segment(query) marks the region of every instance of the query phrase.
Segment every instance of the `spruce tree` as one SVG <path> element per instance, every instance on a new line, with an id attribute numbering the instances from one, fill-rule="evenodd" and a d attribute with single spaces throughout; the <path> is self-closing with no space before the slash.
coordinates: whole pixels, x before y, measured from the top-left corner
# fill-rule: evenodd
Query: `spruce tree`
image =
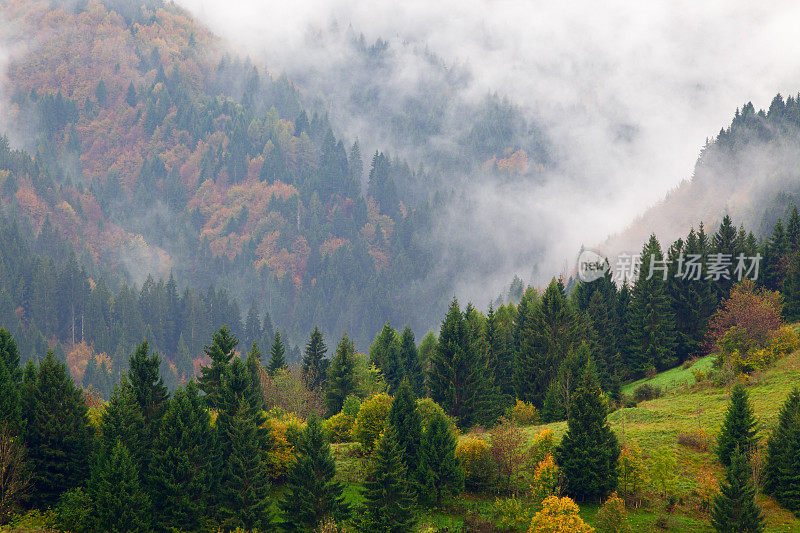
<path id="1" fill-rule="evenodd" d="M 422 481 L 423 489 L 420 493 L 423 500 L 419 503 L 438 504 L 446 497 L 458 495 L 464 488 L 465 474 L 456 455 L 456 439 L 445 416 L 439 412 L 435 412 L 423 433 L 420 456 L 423 476 Z"/>
<path id="2" fill-rule="evenodd" d="M 355 352 L 353 343 L 345 332 L 336 349 L 336 353 L 328 369 L 325 398 L 326 406 L 329 414 L 333 415 L 341 411 L 345 398 L 356 391 L 357 385 L 355 371 Z"/>
<path id="3" fill-rule="evenodd" d="M 135 352 L 130 358 L 128 371 L 130 382 L 143 416 L 148 425 L 152 427 L 160 418 L 166 408 L 169 398 L 169 394 L 159 373 L 160 357 L 156 352 L 150 354 L 147 340 L 143 341 L 137 348 Z"/>
<path id="4" fill-rule="evenodd" d="M 757 423 L 748 396 L 746 388 L 741 384 L 736 384 L 731 391 L 731 398 L 718 439 L 716 452 L 721 463 L 725 466 L 730 465 L 730 457 L 734 449 L 738 447 L 746 457 L 750 457 L 757 447 L 758 439 Z"/>
<path id="5" fill-rule="evenodd" d="M 140 483 L 138 470 L 130 454 L 121 441 L 117 441 L 111 449 L 102 452 L 93 465 L 86 491 L 91 499 L 90 520 L 94 529 L 101 531 L 150 531 L 150 500 Z"/>
<path id="6" fill-rule="evenodd" d="M 330 518 L 340 522 L 348 518 L 350 509 L 343 496 L 343 485 L 335 480 L 335 462 L 331 454 L 330 444 L 326 440 L 322 426 L 318 418 L 312 414 L 308 421 L 297 448 L 299 456 L 288 475 L 285 498 L 279 503 L 284 516 L 283 528 L 290 531 L 314 532 L 325 519 Z"/>
<path id="7" fill-rule="evenodd" d="M 617 487 L 617 465 L 620 449 L 616 436 L 606 421 L 607 412 L 600 389 L 592 372 L 587 369 L 571 398 L 568 421 L 568 431 L 555 451 L 555 459 L 565 477 L 565 493 L 577 501 L 602 501 Z"/>
<path id="8" fill-rule="evenodd" d="M 32 477 L 31 504 L 37 508 L 53 504 L 63 492 L 80 486 L 88 476 L 88 458 L 91 447 L 91 435 L 86 405 L 81 390 L 75 387 L 64 364 L 56 360 L 51 350 L 36 370 L 30 361 L 25 371 L 21 396 L 24 425 L 23 435 Z"/>
<path id="9" fill-rule="evenodd" d="M 404 375 L 404 369 L 401 363 L 400 346 L 397 332 L 387 320 L 373 343 L 370 347 L 370 363 L 374 364 L 383 374 L 388 386 L 389 393 L 392 395 L 399 385 Z"/>
<path id="10" fill-rule="evenodd" d="M 327 369 L 327 360 L 324 358 L 327 351 L 322 335 L 316 325 L 310 336 L 310 339 L 305 348 L 305 354 L 302 363 L 302 376 L 308 387 L 313 390 L 320 390 L 325 382 Z"/>
<path id="11" fill-rule="evenodd" d="M 751 481 L 751 469 L 746 455 L 736 446 L 730 454 L 730 463 L 726 470 L 726 480 L 720 487 L 720 492 L 713 499 L 711 514 L 711 524 L 718 533 L 759 533 L 764 530 L 763 516 L 755 500 L 756 490 Z"/>
<path id="12" fill-rule="evenodd" d="M 131 107 L 136 107 L 137 103 L 137 96 L 135 88 L 132 82 L 130 82 L 126 94 L 126 103 Z"/>
<path id="13" fill-rule="evenodd" d="M 396 430 L 389 424 L 379 439 L 373 455 L 373 461 L 363 495 L 365 499 L 360 527 L 363 532 L 383 532 L 400 533 L 410 531 L 416 522 L 414 495 L 408 479 L 407 468 L 401 459 L 402 455 L 397 439 Z"/>
<path id="14" fill-rule="evenodd" d="M 97 440 L 98 448 L 103 452 L 110 452 L 117 442 L 121 442 L 126 448 L 140 470 L 146 462 L 146 456 L 149 452 L 149 439 L 144 417 L 132 386 L 126 374 L 123 374 L 116 386 L 100 418 L 99 434 Z"/>
<path id="15" fill-rule="evenodd" d="M 10 333 L 4 328 L 0 328 L 0 423 L 7 423 L 12 433 L 19 434 L 21 420 L 20 389 L 22 382 L 22 371 L 19 364 L 20 360 L 17 345 Z"/>
<path id="16" fill-rule="evenodd" d="M 261 375 L 262 371 L 261 360 L 261 353 L 257 344 L 254 340 L 247 355 L 246 364 L 247 369 L 250 380 L 249 390 L 250 396 L 249 400 L 254 409 L 261 410 L 264 406 L 264 396 L 261 384 Z"/>
<path id="17" fill-rule="evenodd" d="M 795 251 L 789 257 L 786 274 L 783 283 L 781 292 L 784 298 L 783 314 L 787 321 L 794 322 L 800 320 L 800 251 Z"/>
<path id="18" fill-rule="evenodd" d="M 421 397 L 424 393 L 424 376 L 419 354 L 416 344 L 414 334 L 410 327 L 406 326 L 403 331 L 400 338 L 400 358 L 404 372 L 415 395 Z"/>
<path id="19" fill-rule="evenodd" d="M 214 486 L 212 464 L 210 457 L 215 449 L 209 414 L 194 382 L 189 382 L 185 388 L 178 388 L 170 402 L 153 443 L 153 459 L 150 466 L 151 490 L 155 526 L 159 529 L 202 530 Z"/>
<path id="20" fill-rule="evenodd" d="M 201 368 L 201 374 L 198 380 L 200 390 L 205 393 L 207 405 L 212 408 L 218 407 L 223 386 L 223 379 L 226 371 L 234 355 L 238 340 L 230 331 L 226 325 L 213 334 L 211 345 L 205 347 L 205 353 L 211 360 L 211 366 Z"/>
<path id="21" fill-rule="evenodd" d="M 779 503 L 796 514 L 800 516 L 800 389 L 795 388 L 789 395 L 782 407 L 779 416 L 778 425 L 768 440 L 765 473 L 764 491 L 775 496 Z"/>
<path id="22" fill-rule="evenodd" d="M 268 368 L 268 372 L 272 377 L 276 371 L 286 366 L 285 351 L 285 347 L 281 339 L 280 333 L 278 329 L 276 329 L 274 340 L 270 350 L 270 360 Z"/>
<path id="23" fill-rule="evenodd" d="M 423 462 L 421 457 L 422 431 L 422 421 L 417 408 L 416 399 L 407 379 L 404 379 L 399 386 L 392 403 L 387 422 L 395 428 L 403 460 L 409 470 L 409 475 L 415 483 L 415 489 L 418 495 L 423 489 L 422 485 L 423 479 Z"/>

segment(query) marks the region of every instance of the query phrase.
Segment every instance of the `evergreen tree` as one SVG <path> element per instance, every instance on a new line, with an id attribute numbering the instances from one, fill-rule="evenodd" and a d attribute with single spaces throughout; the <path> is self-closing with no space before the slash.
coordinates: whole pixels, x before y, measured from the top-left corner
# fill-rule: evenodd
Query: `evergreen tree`
<path id="1" fill-rule="evenodd" d="M 415 395 L 421 397 L 424 393 L 424 376 L 419 354 L 416 344 L 414 334 L 410 327 L 406 325 L 400 338 L 400 358 L 404 372 Z"/>
<path id="2" fill-rule="evenodd" d="M 269 375 L 273 376 L 277 370 L 286 366 L 285 351 L 285 347 L 281 339 L 280 333 L 278 329 L 276 329 L 274 340 L 270 350 L 270 360 L 268 368 Z"/>
<path id="3" fill-rule="evenodd" d="M 783 314 L 787 321 L 794 322 L 800 320 L 800 251 L 796 251 L 790 255 L 787 264 L 787 269 L 782 286 L 782 293 L 784 300 Z"/>
<path id="4" fill-rule="evenodd" d="M 736 446 L 733 450 L 730 457 L 730 464 L 726 470 L 726 480 L 720 487 L 720 492 L 713 499 L 711 514 L 711 523 L 716 531 L 722 533 L 759 533 L 764 530 L 763 516 L 755 501 L 756 489 L 751 482 L 751 469 L 746 455 Z"/>
<path id="5" fill-rule="evenodd" d="M 223 379 L 226 371 L 229 366 L 234 355 L 238 340 L 230 331 L 226 325 L 213 334 L 211 346 L 205 346 L 205 353 L 211 360 L 211 366 L 201 368 L 201 374 L 198 381 L 200 390 L 205 393 L 207 405 L 213 408 L 218 407 L 223 386 Z"/>
<path id="6" fill-rule="evenodd" d="M 325 518 L 332 518 L 338 522 L 347 519 L 350 513 L 350 509 L 343 496 L 343 485 L 335 480 L 335 462 L 331 454 L 331 448 L 325 437 L 321 423 L 313 414 L 309 419 L 298 444 L 298 459 L 289 472 L 287 483 L 287 493 L 280 505 L 285 521 L 283 526 L 287 531 L 315 532 Z"/>
<path id="7" fill-rule="evenodd" d="M 87 491 L 91 501 L 90 519 L 95 529 L 101 531 L 150 531 L 150 500 L 140 483 L 137 467 L 132 459 L 130 454 L 120 440 L 111 449 L 103 452 L 92 467 L 91 476 L 88 482 Z"/>
<path id="8" fill-rule="evenodd" d="M 132 81 L 128 87 L 126 94 L 126 103 L 131 107 L 136 107 L 137 103 L 137 96 L 135 88 Z"/>
<path id="9" fill-rule="evenodd" d="M 0 328 L 0 420 L 9 424 L 9 429 L 14 433 L 19 432 L 21 419 L 20 390 L 22 382 L 22 373 L 17 345 L 9 331 L 4 328 Z"/>
<path id="10" fill-rule="evenodd" d="M 302 363 L 302 375 L 309 388 L 313 390 L 320 390 L 325 382 L 327 367 L 327 360 L 324 359 L 327 348 L 323 340 L 322 334 L 316 325 L 305 348 L 305 354 Z"/>
<path id="11" fill-rule="evenodd" d="M 488 352 L 488 373 L 491 379 L 494 401 L 499 407 L 504 408 L 513 404 L 515 398 L 513 353 L 503 335 L 500 322 L 491 303 L 486 318 L 486 341 Z"/>
<path id="12" fill-rule="evenodd" d="M 401 458 L 402 454 L 397 439 L 396 430 L 389 424 L 378 441 L 373 456 L 373 462 L 364 491 L 365 500 L 360 527 L 363 532 L 387 532 L 398 533 L 410 531 L 416 522 L 414 494 L 408 480 L 407 469 Z"/>
<path id="13" fill-rule="evenodd" d="M 409 469 L 409 474 L 416 483 L 415 488 L 418 495 L 422 492 L 423 470 L 424 464 L 421 457 L 422 433 L 422 421 L 416 405 L 416 399 L 408 381 L 404 379 L 401 383 L 394 397 L 388 418 L 388 423 L 395 427 L 403 461 Z"/>
<path id="14" fill-rule="evenodd" d="M 63 492 L 80 486 L 88 476 L 88 457 L 91 444 L 91 435 L 86 406 L 81 390 L 75 387 L 64 364 L 56 360 L 51 350 L 36 370 L 30 361 L 25 371 L 21 396 L 24 425 L 23 435 L 32 476 L 31 505 L 38 507 L 43 507 L 54 503 Z"/>
<path id="15" fill-rule="evenodd" d="M 422 503 L 440 503 L 444 497 L 458 495 L 464 489 L 465 476 L 456 453 L 456 439 L 444 415 L 440 413 L 435 413 L 428 423 L 423 434 L 420 456 L 422 464 L 423 480 L 423 490 L 419 492 L 423 499 Z"/>
<path id="16" fill-rule="evenodd" d="M 166 408 L 169 398 L 169 394 L 159 373 L 160 357 L 157 353 L 149 354 L 148 341 L 143 341 L 137 348 L 135 352 L 131 357 L 129 363 L 129 378 L 136 398 L 146 422 L 150 427 L 158 421 Z"/>
<path id="17" fill-rule="evenodd" d="M 341 411 L 345 398 L 356 391 L 357 385 L 355 371 L 355 352 L 353 343 L 345 332 L 336 349 L 336 353 L 330 365 L 327 375 L 325 402 L 329 414 L 333 415 Z"/>
<path id="18" fill-rule="evenodd" d="M 627 320 L 628 334 L 625 358 L 626 369 L 633 376 L 642 376 L 649 370 L 666 370 L 677 362 L 675 341 L 676 335 L 674 316 L 670 299 L 666 291 L 666 281 L 664 281 L 662 267 L 666 268 L 660 246 L 654 234 L 643 248 L 641 256 L 642 260 L 640 274 L 633 287 Z"/>
<path id="19" fill-rule="evenodd" d="M 765 474 L 764 491 L 770 494 L 774 494 L 779 503 L 796 514 L 800 515 L 800 391 L 796 387 L 789 395 L 782 407 L 779 416 L 778 425 L 768 440 Z"/>
<path id="20" fill-rule="evenodd" d="M 731 398 L 718 439 L 716 452 L 721 463 L 726 466 L 730 465 L 730 457 L 734 449 L 738 447 L 745 456 L 749 458 L 756 448 L 758 443 L 757 424 L 748 396 L 746 388 L 741 384 L 736 384 L 731 391 Z"/>
<path id="21" fill-rule="evenodd" d="M 153 444 L 153 460 L 151 464 L 151 492 L 153 503 L 154 525 L 161 529 L 199 530 L 203 528 L 205 516 L 214 485 L 212 465 L 210 456 L 214 449 L 214 443 L 209 414 L 194 382 L 189 382 L 185 388 L 178 388 L 170 402 Z"/>
<path id="22" fill-rule="evenodd" d="M 143 415 L 134 390 L 126 374 L 123 374 L 120 380 L 115 386 L 114 390 L 100 418 L 98 442 L 101 453 L 109 453 L 119 441 L 124 445 L 140 470 L 146 464 L 149 451 L 149 440 L 145 420 Z"/>
<path id="23" fill-rule="evenodd" d="M 374 342 L 370 347 L 370 363 L 374 364 L 383 374 L 389 389 L 389 393 L 392 395 L 399 385 L 404 375 L 404 369 L 401 363 L 400 348 L 400 344 L 397 332 L 387 320 Z"/>
<path id="24" fill-rule="evenodd" d="M 249 385 L 250 397 L 249 402 L 254 409 L 259 410 L 263 408 L 264 404 L 264 396 L 261 384 L 261 374 L 262 370 L 261 361 L 261 353 L 257 343 L 253 341 L 251 348 L 247 355 L 246 364 L 247 369 L 250 380 L 250 387 Z"/>
<path id="25" fill-rule="evenodd" d="M 617 465 L 620 449 L 616 436 L 609 426 L 606 419 L 607 413 L 600 388 L 591 372 L 587 370 L 584 374 L 579 385 L 572 396 L 569 412 L 567 433 L 555 451 L 555 459 L 565 477 L 565 493 L 577 501 L 601 501 L 617 487 Z"/>

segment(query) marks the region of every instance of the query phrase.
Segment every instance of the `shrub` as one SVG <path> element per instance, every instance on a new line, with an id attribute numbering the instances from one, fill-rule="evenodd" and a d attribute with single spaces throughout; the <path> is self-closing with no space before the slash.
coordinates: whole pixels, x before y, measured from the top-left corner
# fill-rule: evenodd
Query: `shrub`
<path id="1" fill-rule="evenodd" d="M 78 532 L 92 530 L 91 513 L 93 506 L 92 498 L 81 488 L 77 488 L 64 493 L 61 497 L 52 518 L 53 526 L 62 531 L 73 531 Z"/>
<path id="2" fill-rule="evenodd" d="M 598 511 L 595 519 L 598 527 L 598 531 L 605 533 L 627 533 L 631 531 L 628 521 L 628 514 L 623 500 L 617 496 L 617 492 L 613 492 Z"/>
<path id="3" fill-rule="evenodd" d="M 549 429 L 543 429 L 535 435 L 529 453 L 531 461 L 535 466 L 553 452 L 555 445 L 553 432 Z"/>
<path id="4" fill-rule="evenodd" d="M 354 422 L 352 429 L 352 435 L 355 440 L 361 444 L 362 450 L 368 453 L 371 452 L 378 437 L 383 430 L 392 404 L 392 398 L 386 394 L 382 393 L 370 398 L 363 403 Z"/>
<path id="5" fill-rule="evenodd" d="M 528 532 L 531 533 L 591 533 L 594 529 L 583 521 L 579 514 L 580 510 L 578 506 L 571 498 L 567 497 L 560 498 L 556 496 L 550 496 L 542 502 L 543 507 L 541 511 L 537 512 L 532 519 Z"/>
<path id="6" fill-rule="evenodd" d="M 352 429 L 354 422 L 354 418 L 348 416 L 343 412 L 341 412 L 324 421 L 324 426 L 329 442 L 335 443 L 352 442 Z"/>
<path id="7" fill-rule="evenodd" d="M 534 405 L 517 399 L 515 405 L 507 410 L 508 418 L 515 424 L 521 426 L 528 426 L 538 424 L 539 416 L 538 411 Z"/>
<path id="8" fill-rule="evenodd" d="M 719 482 L 712 472 L 705 470 L 697 476 L 696 481 L 698 487 L 696 491 L 700 499 L 701 510 L 708 510 L 714 497 L 719 491 Z"/>
<path id="9" fill-rule="evenodd" d="M 560 494 L 560 471 L 554 460 L 552 455 L 548 454 L 543 460 L 539 462 L 534 470 L 532 487 L 533 496 L 536 501 L 542 501 L 548 496 Z"/>
<path id="10" fill-rule="evenodd" d="M 644 383 L 635 388 L 633 397 L 636 403 L 656 399 L 662 396 L 664 391 L 659 387 L 648 383 Z"/>
<path id="11" fill-rule="evenodd" d="M 455 436 L 458 434 L 457 427 L 452 418 L 448 416 L 442 407 L 431 398 L 421 398 L 417 400 L 417 411 L 419 412 L 423 429 L 427 427 L 431 419 L 437 414 L 444 416 L 447 421 L 449 427 Z"/>
<path id="12" fill-rule="evenodd" d="M 266 454 L 265 463 L 270 479 L 274 481 L 279 481 L 284 479 L 288 471 L 295 463 L 298 455 L 296 448 L 299 436 L 305 427 L 305 423 L 292 414 L 273 408 L 269 413 L 263 426 L 269 429 L 272 441 L 272 446 Z"/>
<path id="13" fill-rule="evenodd" d="M 534 515 L 532 507 L 527 505 L 519 498 L 514 497 L 512 498 L 496 498 L 492 508 L 493 517 L 495 526 L 504 530 L 519 531 L 524 530 L 530 523 Z"/>
<path id="14" fill-rule="evenodd" d="M 695 430 L 680 433 L 677 440 L 678 444 L 702 452 L 708 450 L 709 446 L 708 441 L 708 437 L 705 431 L 701 429 L 695 429 Z"/>
<path id="15" fill-rule="evenodd" d="M 465 474 L 465 486 L 470 489 L 475 490 L 484 490 L 493 486 L 497 475 L 497 470 L 490 452 L 490 446 L 485 440 L 474 437 L 469 437 L 459 442 L 456 449 L 456 454 L 460 462 Z"/>

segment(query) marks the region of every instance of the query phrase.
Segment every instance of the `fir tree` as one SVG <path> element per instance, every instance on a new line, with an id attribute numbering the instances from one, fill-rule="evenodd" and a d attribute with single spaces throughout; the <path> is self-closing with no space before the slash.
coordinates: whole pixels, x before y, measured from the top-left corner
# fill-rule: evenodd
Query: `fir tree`
<path id="1" fill-rule="evenodd" d="M 143 341 L 137 348 L 135 352 L 131 357 L 129 363 L 129 379 L 138 403 L 146 422 L 151 426 L 158 421 L 166 408 L 169 398 L 169 394 L 159 373 L 160 357 L 157 353 L 149 354 L 148 341 Z"/>
<path id="2" fill-rule="evenodd" d="M 398 533 L 410 531 L 416 522 L 414 496 L 408 479 L 406 466 L 401 459 L 402 455 L 397 439 L 396 430 L 389 424 L 379 439 L 373 455 L 373 462 L 364 491 L 365 500 L 360 527 L 363 532 L 387 532 Z"/>
<path id="3" fill-rule="evenodd" d="M 620 450 L 616 436 L 609 426 L 606 419 L 607 413 L 600 389 L 591 371 L 586 370 L 571 399 L 568 422 L 568 431 L 555 451 L 555 458 L 565 477 L 565 493 L 578 501 L 602 501 L 616 488 L 617 478 L 616 468 Z"/>
<path id="4" fill-rule="evenodd" d="M 325 382 L 327 367 L 327 360 L 324 359 L 327 348 L 318 327 L 315 326 L 305 350 L 305 354 L 302 363 L 302 375 L 309 388 L 313 390 L 320 390 Z"/>
<path id="5" fill-rule="evenodd" d="M 494 402 L 502 408 L 512 405 L 515 398 L 513 353 L 502 334 L 500 321 L 491 303 L 486 318 L 486 341 L 488 352 L 488 372 L 491 379 L 491 385 L 493 390 Z"/>
<path id="6" fill-rule="evenodd" d="M 403 379 L 394 397 L 388 418 L 388 423 L 395 427 L 403 461 L 409 469 L 409 474 L 416 483 L 415 488 L 418 494 L 422 492 L 423 470 L 424 463 L 421 459 L 422 423 L 420 415 L 417 410 L 416 399 L 407 379 Z"/>
<path id="7" fill-rule="evenodd" d="M 737 446 L 748 459 L 756 448 L 758 443 L 757 424 L 748 396 L 746 388 L 741 384 L 736 384 L 731 391 L 731 398 L 718 439 L 716 452 L 721 463 L 726 466 L 730 465 L 730 458 L 733 451 Z"/>
<path id="8" fill-rule="evenodd" d="M 750 480 L 751 476 L 751 469 L 746 455 L 736 445 L 730 456 L 730 464 L 726 470 L 726 480 L 720 487 L 720 492 L 713 499 L 711 514 L 711 523 L 716 531 L 722 533 L 758 533 L 764 530 L 763 516 L 755 500 L 756 490 Z"/>
<path id="9" fill-rule="evenodd" d="M 14 433 L 19 432 L 21 419 L 20 390 L 22 382 L 22 373 L 17 345 L 10 333 L 4 328 L 0 328 L 0 420 L 9 424 L 9 429 Z"/>
<path id="10" fill-rule="evenodd" d="M 330 365 L 327 375 L 325 402 L 329 414 L 333 415 L 341 411 L 345 398 L 356 391 L 356 386 L 354 345 L 345 333 L 337 346 L 335 355 Z"/>
<path id="11" fill-rule="evenodd" d="M 784 298 L 783 314 L 787 321 L 794 322 L 800 320 L 800 251 L 796 251 L 789 256 L 786 274 L 784 278 L 781 292 Z"/>
<path id="12" fill-rule="evenodd" d="M 782 407 L 779 416 L 778 425 L 768 440 L 764 489 L 766 493 L 774 494 L 779 503 L 796 514 L 800 515 L 800 389 L 795 388 L 789 395 Z"/>
<path id="13" fill-rule="evenodd" d="M 428 503 L 439 504 L 445 497 L 458 495 L 464 488 L 465 477 L 464 472 L 456 455 L 456 439 L 444 415 L 438 412 L 433 415 L 423 433 L 420 457 L 422 464 L 423 480 L 423 489 L 420 494 L 423 498 L 422 503 Z"/>
<path id="14" fill-rule="evenodd" d="M 126 94 L 126 103 L 131 107 L 136 107 L 137 103 L 137 96 L 135 88 L 132 82 L 130 82 Z"/>
<path id="15" fill-rule="evenodd" d="M 210 423 L 210 416 L 194 382 L 189 382 L 185 388 L 178 389 L 170 402 L 153 444 L 154 453 L 151 465 L 151 492 L 153 503 L 154 525 L 163 530 L 175 529 L 190 530 L 202 529 L 210 495 L 214 487 L 212 464 L 209 456 L 214 448 L 213 435 Z"/>
<path id="16" fill-rule="evenodd" d="M 325 518 L 331 518 L 339 522 L 346 519 L 350 513 L 350 509 L 343 496 L 343 485 L 335 480 L 335 463 L 331 454 L 331 448 L 325 437 L 321 424 L 317 417 L 312 415 L 309 419 L 298 444 L 298 459 L 291 469 L 288 476 L 286 497 L 282 500 L 280 505 L 285 520 L 283 527 L 289 531 L 315 532 Z"/>
<path id="17" fill-rule="evenodd" d="M 264 396 L 261 384 L 261 375 L 262 371 L 261 360 L 262 356 L 257 343 L 253 341 L 251 348 L 247 356 L 246 365 L 250 380 L 250 387 L 249 385 L 250 396 L 249 400 L 252 407 L 258 410 L 262 409 L 264 405 Z"/>
<path id="18" fill-rule="evenodd" d="M 150 531 L 150 499 L 141 486 L 137 469 L 130 454 L 120 440 L 110 449 L 103 452 L 92 467 L 91 476 L 88 482 L 87 491 L 92 503 L 90 517 L 94 529 L 101 531 Z"/>
<path id="19" fill-rule="evenodd" d="M 272 377 L 276 371 L 286 366 L 285 351 L 285 347 L 281 339 L 280 333 L 278 329 L 276 329 L 274 340 L 270 350 L 270 360 L 268 368 L 268 372 Z"/>
<path id="20" fill-rule="evenodd" d="M 211 366 L 201 368 L 201 374 L 198 381 L 200 389 L 205 393 L 207 405 L 215 409 L 218 405 L 223 386 L 223 379 L 226 371 L 234 355 L 238 340 L 230 331 L 226 325 L 213 334 L 211 346 L 205 346 L 205 353 L 211 360 Z"/>
<path id="21" fill-rule="evenodd" d="M 404 375 L 404 370 L 401 362 L 400 349 L 400 345 L 397 332 L 387 321 L 377 336 L 374 342 L 370 347 L 370 363 L 374 364 L 383 374 L 389 389 L 389 393 L 392 395 L 399 385 Z"/>
<path id="22" fill-rule="evenodd" d="M 117 442 L 121 442 L 126 448 L 139 469 L 145 464 L 149 448 L 148 434 L 144 417 L 132 386 L 127 375 L 123 374 L 120 380 L 115 386 L 114 390 L 100 418 L 100 422 L 98 439 L 99 449 L 103 452 L 110 452 Z"/>
<path id="23" fill-rule="evenodd" d="M 400 338 L 400 358 L 404 372 L 415 395 L 420 396 L 424 394 L 424 376 L 419 354 L 415 341 L 414 333 L 408 325 L 404 329 Z"/>
<path id="24" fill-rule="evenodd" d="M 75 387 L 64 364 L 56 360 L 53 353 L 49 351 L 36 370 L 30 361 L 25 371 L 21 396 L 24 425 L 23 435 L 32 477 L 31 503 L 38 508 L 53 504 L 63 492 L 80 486 L 88 476 L 87 458 L 90 450 L 91 436 L 86 406 L 81 390 Z"/>

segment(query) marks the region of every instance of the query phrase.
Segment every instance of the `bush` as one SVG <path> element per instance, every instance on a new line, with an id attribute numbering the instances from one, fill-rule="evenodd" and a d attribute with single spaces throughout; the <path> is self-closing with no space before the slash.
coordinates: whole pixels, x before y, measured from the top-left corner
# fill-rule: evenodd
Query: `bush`
<path id="1" fill-rule="evenodd" d="M 354 422 L 354 418 L 348 416 L 343 412 L 341 412 L 324 421 L 324 426 L 329 442 L 334 443 L 352 442 L 352 429 Z"/>
<path id="2" fill-rule="evenodd" d="M 532 507 L 527 505 L 519 498 L 514 497 L 512 498 L 496 498 L 492 508 L 495 527 L 505 530 L 518 531 L 524 530 L 530 523 L 534 515 Z"/>
<path id="3" fill-rule="evenodd" d="M 531 486 L 535 501 L 543 501 L 546 497 L 560 494 L 560 471 L 554 460 L 553 456 L 548 454 L 543 460 L 539 462 L 534 471 L 533 478 L 533 482 Z"/>
<path id="4" fill-rule="evenodd" d="M 709 450 L 708 437 L 705 431 L 701 429 L 697 429 L 687 432 L 683 432 L 679 434 L 677 441 L 680 445 L 702 452 Z"/>
<path id="5" fill-rule="evenodd" d="M 417 406 L 416 408 L 420 416 L 423 429 L 427 427 L 431 419 L 438 414 L 443 416 L 447 421 L 448 426 L 454 435 L 458 435 L 458 431 L 456 425 L 451 417 L 447 415 L 443 408 L 433 400 L 430 398 L 421 398 L 417 400 Z"/>
<path id="6" fill-rule="evenodd" d="M 548 429 L 544 429 L 537 433 L 533 440 L 529 453 L 531 462 L 535 465 L 544 460 L 547 456 L 552 454 L 555 446 L 553 430 Z"/>
<path id="7" fill-rule="evenodd" d="M 355 440 L 361 444 L 362 450 L 367 453 L 371 452 L 378 437 L 384 428 L 386 420 L 391 409 L 392 398 L 386 394 L 382 393 L 370 398 L 363 403 L 354 422 L 352 429 L 352 435 Z"/>
<path id="8" fill-rule="evenodd" d="M 662 396 L 663 392 L 661 388 L 657 386 L 645 383 L 638 386 L 634 391 L 633 398 L 636 403 L 656 399 Z"/>
<path id="9" fill-rule="evenodd" d="M 708 510 L 714 497 L 719 491 L 719 482 L 712 472 L 705 470 L 695 479 L 698 486 L 696 492 L 700 499 L 701 510 Z"/>
<path id="10" fill-rule="evenodd" d="M 474 437 L 469 437 L 459 442 L 456 449 L 456 455 L 460 461 L 465 474 L 465 486 L 472 490 L 485 490 L 490 488 L 494 485 L 497 474 L 497 470 L 490 452 L 490 446 L 485 440 Z"/>
<path id="11" fill-rule="evenodd" d="M 91 511 L 93 508 L 92 498 L 81 488 L 77 488 L 64 493 L 61 497 L 53 515 L 53 526 L 62 531 L 68 531 L 79 532 L 91 530 Z"/>
<path id="12" fill-rule="evenodd" d="M 550 496 L 542 502 L 542 510 L 535 514 L 530 524 L 529 533 L 591 533 L 594 529 L 585 523 L 579 515 L 580 510 L 577 504 L 569 497 L 560 498 L 556 496 Z"/>
<path id="13" fill-rule="evenodd" d="M 296 448 L 299 436 L 305 427 L 305 423 L 293 414 L 283 412 L 279 409 L 273 408 L 268 414 L 263 426 L 269 429 L 272 440 L 272 446 L 266 454 L 265 462 L 270 479 L 274 481 L 280 481 L 284 479 L 288 471 L 295 463 L 298 455 Z"/>
<path id="14" fill-rule="evenodd" d="M 613 492 L 598 511 L 595 519 L 598 527 L 598 532 L 609 533 L 627 533 L 631 531 L 628 521 L 628 514 L 623 500 L 617 496 L 617 492 Z"/>
<path id="15" fill-rule="evenodd" d="M 507 410 L 507 414 L 509 419 L 515 424 L 521 426 L 528 426 L 537 424 L 539 420 L 539 415 L 536 407 L 532 404 L 517 399 L 515 405 Z"/>

